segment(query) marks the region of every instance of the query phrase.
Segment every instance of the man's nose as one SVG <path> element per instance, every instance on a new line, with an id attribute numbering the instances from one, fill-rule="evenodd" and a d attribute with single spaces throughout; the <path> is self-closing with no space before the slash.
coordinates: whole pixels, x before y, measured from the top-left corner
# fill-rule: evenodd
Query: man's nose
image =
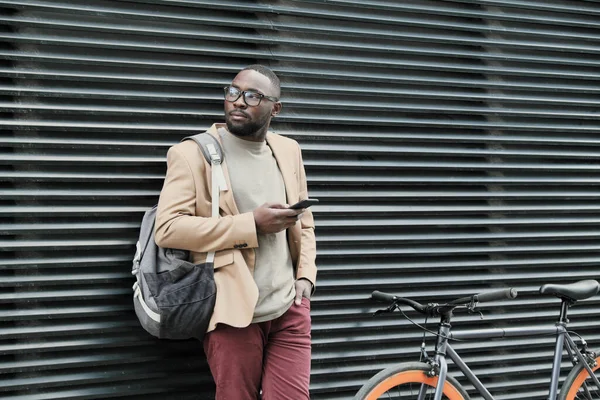
<path id="1" fill-rule="evenodd" d="M 246 108 L 247 106 L 244 100 L 244 95 L 241 95 L 237 100 L 233 102 L 234 107 L 237 108 Z"/>

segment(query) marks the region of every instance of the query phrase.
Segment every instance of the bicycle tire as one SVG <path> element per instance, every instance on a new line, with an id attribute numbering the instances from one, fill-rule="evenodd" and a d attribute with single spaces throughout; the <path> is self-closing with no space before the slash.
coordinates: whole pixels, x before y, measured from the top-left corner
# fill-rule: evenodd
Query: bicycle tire
<path id="1" fill-rule="evenodd" d="M 600 399 L 600 388 L 596 386 L 583 366 L 579 364 L 573 367 L 562 385 L 558 400 Z M 591 369 L 600 380 L 600 356 L 595 359 L 597 365 Z M 586 395 L 585 391 L 587 389 L 590 393 Z"/>
<path id="2" fill-rule="evenodd" d="M 381 398 L 381 396 L 386 395 L 385 399 L 413 400 L 417 398 L 419 390 L 424 383 L 428 390 L 425 399 L 433 399 L 436 386 L 438 381 L 438 377 L 430 377 L 425 373 L 431 369 L 429 364 L 418 362 L 414 363 L 405 363 L 382 370 L 367 381 L 355 396 L 353 400 L 375 400 Z M 469 400 L 469 396 L 462 386 L 452 376 L 447 376 L 444 386 L 443 399 L 452 400 Z"/>

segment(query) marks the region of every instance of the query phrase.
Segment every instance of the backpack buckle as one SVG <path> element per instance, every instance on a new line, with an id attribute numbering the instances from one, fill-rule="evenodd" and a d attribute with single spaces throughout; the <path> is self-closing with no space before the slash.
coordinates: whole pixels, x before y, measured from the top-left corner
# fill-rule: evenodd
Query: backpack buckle
<path id="1" fill-rule="evenodd" d="M 216 149 L 214 145 L 215 144 L 208 143 L 210 144 L 206 144 L 206 148 L 207 148 L 211 158 L 212 163 L 215 164 L 221 164 L 221 158 Z"/>

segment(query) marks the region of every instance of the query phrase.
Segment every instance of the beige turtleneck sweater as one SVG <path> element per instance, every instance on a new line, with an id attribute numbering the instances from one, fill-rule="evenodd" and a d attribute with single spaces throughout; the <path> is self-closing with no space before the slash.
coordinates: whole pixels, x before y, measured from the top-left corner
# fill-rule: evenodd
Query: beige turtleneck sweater
<path id="1" fill-rule="evenodd" d="M 283 179 L 275 158 L 270 148 L 266 142 L 256 142 L 240 139 L 223 128 L 219 128 L 219 133 L 221 137 L 234 198 L 240 213 L 250 212 L 267 202 L 286 203 L 286 194 Z M 275 319 L 282 315 L 292 304 L 295 294 L 293 267 L 287 239 L 286 231 L 273 234 L 258 234 L 258 246 L 255 250 L 256 257 L 254 273 L 254 279 L 259 290 L 259 296 L 253 318 L 252 323 L 262 322 Z"/>

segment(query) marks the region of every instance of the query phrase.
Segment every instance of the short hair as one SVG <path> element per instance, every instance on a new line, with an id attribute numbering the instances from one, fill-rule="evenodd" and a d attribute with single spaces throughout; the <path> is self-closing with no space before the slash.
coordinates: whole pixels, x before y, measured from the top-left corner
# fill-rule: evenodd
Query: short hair
<path id="1" fill-rule="evenodd" d="M 244 68 L 242 71 L 247 70 L 253 70 L 263 75 L 268 78 L 275 89 L 277 93 L 280 93 L 281 88 L 280 83 L 280 79 L 272 70 L 265 66 L 260 64 L 253 64 Z"/>

